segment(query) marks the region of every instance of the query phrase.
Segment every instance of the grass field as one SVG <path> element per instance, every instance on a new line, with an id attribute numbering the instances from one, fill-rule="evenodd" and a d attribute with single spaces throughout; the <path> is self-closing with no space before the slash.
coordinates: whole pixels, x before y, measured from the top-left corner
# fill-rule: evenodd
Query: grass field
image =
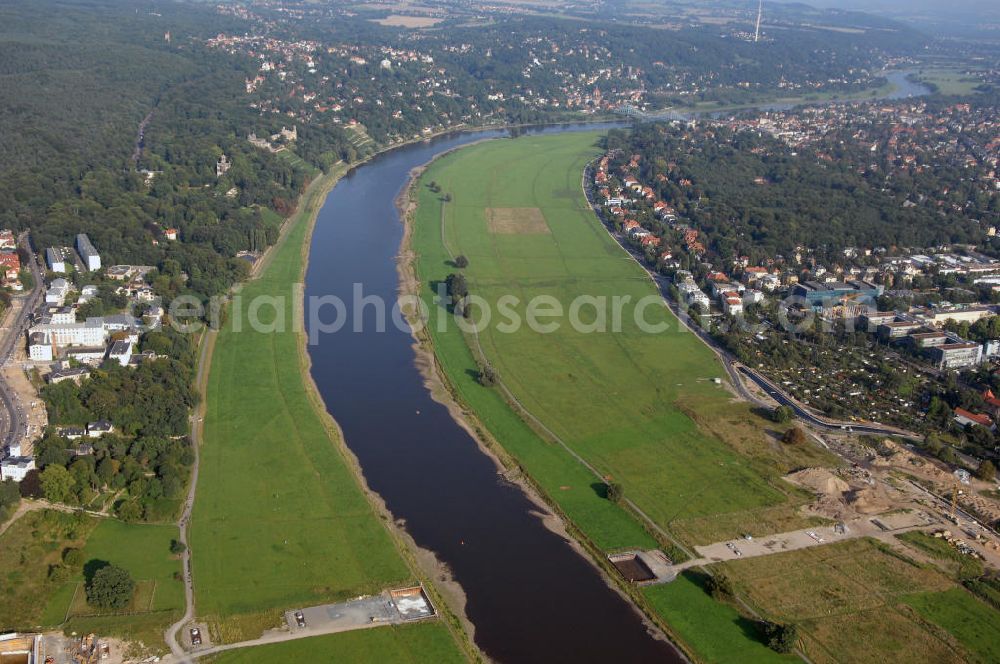
<path id="1" fill-rule="evenodd" d="M 63 551 L 68 548 L 82 548 L 97 524 L 96 519 L 46 510 L 26 513 L 0 537 L 0 612 L 0 624 L 6 629 L 28 629 L 38 626 L 53 627 L 63 622 L 72 594 L 71 584 L 55 581 L 49 578 L 50 566 L 61 564 Z M 57 608 L 49 611 L 54 602 Z"/>
<path id="2" fill-rule="evenodd" d="M 247 323 L 247 307 L 234 309 L 217 337 L 207 389 L 199 486 L 191 526 L 193 573 L 199 615 L 223 624 L 222 633 L 233 638 L 259 635 L 259 628 L 285 608 L 360 595 L 412 580 L 412 575 L 379 517 L 364 495 L 334 436 L 317 411 L 305 382 L 300 321 L 293 320 L 292 303 L 300 300 L 292 287 L 301 281 L 309 208 L 322 202 L 321 196 L 300 206 L 304 210 L 259 278 L 248 283 L 239 295 L 245 303 L 258 296 L 284 297 L 287 305 L 280 315 L 263 310 L 261 320 L 281 321 L 284 331 L 254 332 Z M 445 627 L 439 623 L 423 628 L 458 652 Z M 374 629 L 356 639 L 379 639 Z M 257 634 L 241 633 L 249 624 Z"/>
<path id="3" fill-rule="evenodd" d="M 664 334 L 643 333 L 634 320 L 635 302 L 656 292 L 644 274 L 608 236 L 584 201 L 580 179 L 585 163 L 597 154 L 595 133 L 570 134 L 499 141 L 466 148 L 436 161 L 422 176 L 422 182 L 436 181 L 454 200 L 446 204 L 425 186 L 420 186 L 413 245 L 419 255 L 418 272 L 429 304 L 433 285 L 455 269 L 448 265 L 450 253 L 467 255 L 470 291 L 494 306 L 503 295 L 517 296 L 522 304 L 513 308 L 524 318 L 526 301 L 535 296 L 552 296 L 566 308 L 577 295 L 632 298 L 622 309 L 622 330 L 617 333 L 587 333 L 574 330 L 565 318 L 555 333 L 541 334 L 524 325 L 511 334 L 490 325 L 479 335 L 484 352 L 521 403 L 602 474 L 623 483 L 627 495 L 661 526 L 682 529 L 686 522 L 728 513 L 746 513 L 788 504 L 789 488 L 760 472 L 760 467 L 696 425 L 685 409 L 716 418 L 736 410 L 728 393 L 710 381 L 724 372 L 710 351 L 690 333 L 678 331 L 678 322 L 661 303 L 645 310 L 647 321 L 669 326 Z M 469 373 L 476 365 L 454 323 L 444 334 L 431 325 L 436 352 L 457 389 L 498 438 L 592 538 L 605 547 L 635 544 L 635 528 L 627 529 L 592 486 L 596 478 L 573 467 L 571 456 L 510 421 L 508 406 L 493 391 L 478 387 Z M 527 211 L 519 223 L 503 222 L 512 210 Z M 592 308 L 583 310 L 580 319 L 594 321 Z M 739 533 L 740 518 L 729 525 Z"/>
<path id="4" fill-rule="evenodd" d="M 180 562 L 169 553 L 170 539 L 176 536 L 176 529 L 170 526 L 145 524 L 128 524 L 110 519 L 101 520 L 91 517 L 46 510 L 26 514 L 0 538 L 0 591 L 4 598 L 0 605 L 0 625 L 6 628 L 34 629 L 40 627 L 55 628 L 82 633 L 99 629 L 102 634 L 140 640 L 153 651 L 165 651 L 162 632 L 184 609 L 183 585 L 173 576 L 180 571 Z M 68 579 L 52 578 L 48 571 L 61 563 L 64 551 L 69 548 L 82 549 L 84 563 L 103 561 L 126 568 L 138 584 L 127 615 L 100 615 L 100 611 L 86 604 L 83 572 L 75 570 Z"/>
<path id="5" fill-rule="evenodd" d="M 912 548 L 927 554 L 938 561 L 939 566 L 945 570 L 957 580 L 971 579 L 981 576 L 984 571 L 984 566 L 979 560 L 963 554 L 942 538 L 936 538 L 924 532 L 918 531 L 913 531 L 896 536 L 897 538 Z"/>
<path id="6" fill-rule="evenodd" d="M 690 333 L 678 331 L 678 322 L 661 302 L 645 310 L 647 322 L 668 324 L 668 332 L 654 335 L 641 331 L 634 317 L 636 302 L 657 292 L 641 269 L 615 244 L 586 205 L 580 183 L 585 164 L 598 153 L 596 132 L 486 142 L 449 154 L 434 162 L 419 179 L 412 241 L 422 295 L 431 313 L 430 333 L 438 361 L 460 399 L 472 409 L 491 434 L 544 492 L 596 546 L 606 549 L 655 546 L 656 542 L 632 515 L 605 499 L 600 480 L 568 451 L 529 425 L 499 391 L 478 385 L 476 339 L 451 322 L 444 331 L 439 324 L 448 313 L 434 303 L 435 285 L 455 270 L 450 259 L 462 253 L 470 260 L 465 272 L 471 293 L 483 298 L 495 312 L 499 298 L 512 294 L 521 300 L 511 309 L 524 320 L 526 301 L 537 295 L 551 296 L 565 308 L 579 295 L 631 297 L 622 309 L 622 331 L 604 334 L 575 331 L 565 318 L 554 333 L 539 333 L 526 325 L 507 333 L 490 324 L 479 333 L 483 351 L 517 399 L 603 476 L 622 483 L 626 495 L 659 524 L 697 544 L 749 531 L 759 534 L 803 526 L 804 520 L 793 512 L 806 499 L 778 479 L 793 464 L 817 460 L 811 451 L 794 460 L 774 448 L 747 408 L 710 380 L 724 373 L 712 352 Z M 671 586 L 644 590 L 645 599 L 696 652 L 710 660 L 772 661 L 776 659 L 733 607 L 713 601 L 696 583 L 683 578 Z M 584 323 L 597 320 L 592 308 L 579 316 Z M 426 187 L 432 180 L 442 187 L 439 194 Z"/>
<path id="7" fill-rule="evenodd" d="M 464 661 L 458 654 L 449 635 L 437 625 L 424 623 L 397 627 L 389 627 L 321 636 L 283 643 L 226 652 L 204 660 L 216 664 L 283 664 L 296 661 L 366 662 L 394 662 L 438 664 L 456 663 Z"/>
<path id="8" fill-rule="evenodd" d="M 967 95 L 973 93 L 975 88 L 983 82 L 974 76 L 966 76 L 961 70 L 945 67 L 923 69 L 915 76 L 922 82 L 933 85 L 940 94 L 947 95 Z"/>
<path id="9" fill-rule="evenodd" d="M 234 313 L 218 335 L 210 371 L 198 493 L 192 520 L 192 553 L 198 612 L 205 616 L 250 613 L 372 592 L 408 580 L 411 575 L 378 517 L 364 496 L 306 389 L 300 352 L 301 340 L 290 306 L 297 299 L 292 286 L 301 281 L 304 243 L 308 226 L 304 218 L 293 225 L 260 278 L 248 283 L 240 295 L 245 302 L 263 294 L 285 298 L 284 332 L 255 332 L 248 323 L 246 306 L 239 316 Z M 263 316 L 277 320 L 273 311 L 262 311 Z"/>
<path id="10" fill-rule="evenodd" d="M 890 551 L 883 545 L 867 538 L 728 563 L 719 566 L 732 577 L 752 605 L 760 608 L 770 620 L 797 624 L 806 655 L 815 663 L 830 662 L 913 661 L 960 662 L 964 657 L 913 615 L 904 602 L 917 593 L 938 593 L 954 588 L 954 583 L 935 569 L 918 565 Z"/>
<path id="11" fill-rule="evenodd" d="M 704 589 L 702 576 L 688 571 L 669 584 L 651 586 L 643 589 L 643 593 L 653 606 L 705 661 L 718 662 L 738 662 L 745 664 L 801 661 L 795 655 L 780 655 L 770 649 L 760 640 L 759 631 L 753 621 L 743 616 L 733 607 L 716 602 Z"/>
<path id="12" fill-rule="evenodd" d="M 947 591 L 936 593 L 922 593 L 908 597 L 903 601 L 915 610 L 924 618 L 937 625 L 957 639 L 966 649 L 982 662 L 1000 662 L 1000 613 L 961 588 L 954 588 Z"/>

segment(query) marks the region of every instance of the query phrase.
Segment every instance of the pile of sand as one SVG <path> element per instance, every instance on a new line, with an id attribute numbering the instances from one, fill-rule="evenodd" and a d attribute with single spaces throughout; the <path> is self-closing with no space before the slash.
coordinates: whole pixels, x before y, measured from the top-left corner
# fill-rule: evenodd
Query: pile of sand
<path id="1" fill-rule="evenodd" d="M 791 474 L 785 477 L 788 481 L 826 496 L 838 497 L 851 488 L 848 483 L 828 470 L 821 468 L 809 468 Z"/>
<path id="2" fill-rule="evenodd" d="M 845 496 L 849 505 L 856 511 L 861 514 L 878 514 L 889 510 L 892 506 L 892 502 L 888 494 L 884 488 L 877 484 L 875 487 L 863 488 L 850 491 Z"/>

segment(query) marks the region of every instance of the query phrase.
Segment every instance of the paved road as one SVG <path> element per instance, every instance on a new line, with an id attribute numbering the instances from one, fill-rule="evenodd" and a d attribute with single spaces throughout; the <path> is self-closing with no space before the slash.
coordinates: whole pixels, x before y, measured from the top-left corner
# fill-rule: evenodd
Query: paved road
<path id="1" fill-rule="evenodd" d="M 184 615 L 165 632 L 164 638 L 175 657 L 175 661 L 186 662 L 191 661 L 178 641 L 178 634 L 185 624 L 193 621 L 195 614 L 194 592 L 191 563 L 191 552 L 188 540 L 188 528 L 194 503 L 198 480 L 200 461 L 200 446 L 203 436 L 203 423 L 206 405 L 205 399 L 207 378 L 211 360 L 211 354 L 217 335 L 216 330 L 206 329 L 206 335 L 202 342 L 198 366 L 196 384 L 200 393 L 203 397 L 192 416 L 191 441 L 194 454 L 194 458 L 188 494 L 178 525 L 179 531 L 179 541 L 184 544 L 185 550 L 182 555 L 182 573 L 184 578 L 186 607 Z"/>
<path id="2" fill-rule="evenodd" d="M 19 238 L 19 244 L 28 252 L 29 258 L 27 265 L 31 270 L 35 283 L 31 292 L 18 298 L 21 306 L 5 335 L 0 340 L 0 365 L 5 365 L 10 359 L 19 343 L 23 342 L 25 333 L 28 327 L 30 314 L 36 309 L 42 293 L 44 284 L 40 268 L 28 241 L 29 236 L 26 231 Z M 0 404 L 4 413 L 0 420 L 0 434 L 4 445 L 11 445 L 21 436 L 26 434 L 26 423 L 27 417 L 23 414 L 22 407 L 10 386 L 0 376 Z"/>
<path id="3" fill-rule="evenodd" d="M 897 535 L 915 530 L 924 530 L 945 526 L 943 522 L 927 514 L 919 523 L 913 523 L 889 530 L 879 527 L 868 517 L 855 519 L 848 523 L 846 529 L 839 529 L 834 526 L 815 527 L 775 534 L 749 540 L 741 539 L 728 540 L 695 547 L 699 557 L 670 567 L 673 576 L 689 568 L 706 566 L 715 563 L 776 554 L 867 537 L 893 544 Z"/>

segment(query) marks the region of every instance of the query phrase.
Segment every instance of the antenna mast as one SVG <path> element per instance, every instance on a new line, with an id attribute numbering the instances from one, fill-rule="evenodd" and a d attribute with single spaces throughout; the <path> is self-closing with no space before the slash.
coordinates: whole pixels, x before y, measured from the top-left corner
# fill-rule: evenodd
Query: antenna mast
<path id="1" fill-rule="evenodd" d="M 760 28 L 761 21 L 762 15 L 762 4 L 763 0 L 759 0 L 754 39 L 754 43 L 759 42 Z"/>

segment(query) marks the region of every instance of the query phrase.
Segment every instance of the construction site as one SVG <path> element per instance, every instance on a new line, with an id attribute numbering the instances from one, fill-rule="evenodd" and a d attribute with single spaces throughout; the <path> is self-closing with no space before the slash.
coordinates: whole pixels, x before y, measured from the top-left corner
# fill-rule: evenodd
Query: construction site
<path id="1" fill-rule="evenodd" d="M 122 664 L 127 661 L 135 661 L 126 657 L 125 644 L 117 639 L 100 638 L 93 634 L 78 636 L 66 636 L 58 632 L 42 634 L 9 633 L 0 635 L 0 664 L 98 664 Z"/>

